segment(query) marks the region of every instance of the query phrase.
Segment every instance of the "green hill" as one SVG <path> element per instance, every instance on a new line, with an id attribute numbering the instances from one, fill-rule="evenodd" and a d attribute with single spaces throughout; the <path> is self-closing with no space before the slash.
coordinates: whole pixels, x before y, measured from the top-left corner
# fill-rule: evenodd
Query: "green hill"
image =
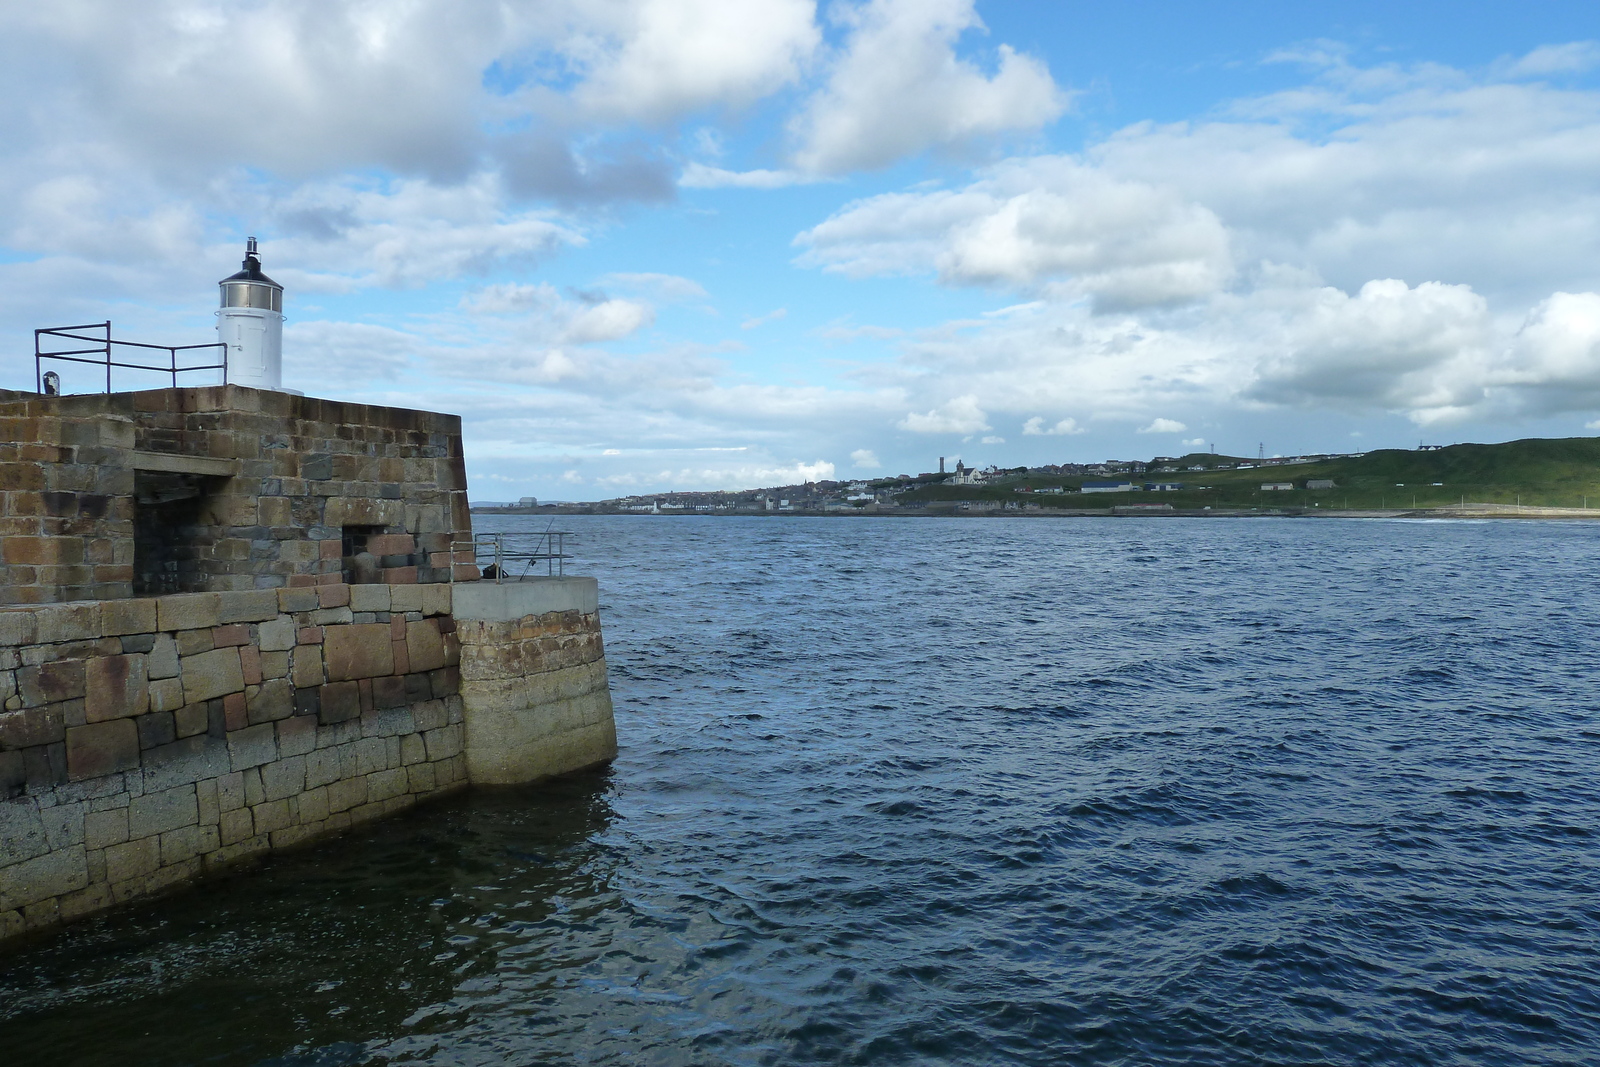
<path id="1" fill-rule="evenodd" d="M 1528 439 L 1492 445 L 1462 444 L 1427 451 L 1377 450 L 1360 457 L 1276 466 L 1259 465 L 1253 459 L 1196 453 L 1164 465 L 1184 468 L 1177 472 L 1154 471 L 1126 478 L 1139 486 L 1146 482 L 1181 482 L 1185 488 L 1178 491 L 1080 494 L 1081 477 L 1013 473 L 987 486 L 926 486 L 901 495 L 904 504 L 959 500 L 1024 501 L 1054 508 L 1101 508 L 1123 504 L 1167 503 L 1179 508 L 1323 507 L 1343 509 L 1442 507 L 1463 502 L 1560 507 L 1600 506 L 1600 437 Z M 1292 483 L 1292 490 L 1262 490 L 1263 483 Z M 1307 481 L 1333 481 L 1334 488 L 1308 489 Z M 1069 491 L 1062 494 L 1039 492 L 1056 486 Z"/>

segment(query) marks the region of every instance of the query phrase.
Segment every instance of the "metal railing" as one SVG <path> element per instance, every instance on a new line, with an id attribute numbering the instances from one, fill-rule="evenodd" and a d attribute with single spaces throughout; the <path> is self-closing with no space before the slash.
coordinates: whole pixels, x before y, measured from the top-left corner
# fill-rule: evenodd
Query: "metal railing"
<path id="1" fill-rule="evenodd" d="M 476 535 L 471 541 L 452 541 L 452 554 L 471 552 L 485 579 L 500 582 L 535 576 L 539 566 L 543 566 L 546 577 L 564 576 L 564 562 L 573 557 L 565 551 L 565 540 L 576 535 L 563 531 L 545 531 L 541 533 L 500 533 Z"/>
<path id="2" fill-rule="evenodd" d="M 118 340 L 112 337 L 110 320 L 100 323 L 35 329 L 36 388 L 39 393 L 60 393 L 59 374 L 43 371 L 46 360 L 105 367 L 105 392 L 113 392 L 113 368 L 123 368 L 171 375 L 171 386 L 177 387 L 179 374 L 200 371 L 221 370 L 225 382 L 227 367 L 227 345 L 223 342 L 174 346 Z M 115 358 L 123 348 L 166 352 L 169 358 L 166 365 L 120 361 Z M 221 349 L 221 362 L 216 364 L 180 365 L 178 353 L 201 349 Z M 50 351 L 45 350 L 45 338 L 84 343 L 93 347 L 61 349 L 53 344 Z M 51 378 L 52 389 L 46 389 L 46 378 Z"/>

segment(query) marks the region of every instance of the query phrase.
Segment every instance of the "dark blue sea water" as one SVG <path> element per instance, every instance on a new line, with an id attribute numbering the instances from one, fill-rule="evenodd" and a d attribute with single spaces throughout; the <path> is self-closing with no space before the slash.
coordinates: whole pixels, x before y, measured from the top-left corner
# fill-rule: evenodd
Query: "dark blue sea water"
<path id="1" fill-rule="evenodd" d="M 0 1059 L 7 1064 L 493 1065 L 578 1064 L 1587 1064 L 1600 1061 L 1600 690 L 1600 527 L 1595 524 L 1250 520 L 879 520 L 594 518 L 562 521 L 579 533 L 580 570 L 598 574 L 622 753 L 613 768 L 535 789 L 469 794 L 202 891 L 102 918 L 0 963 Z"/>

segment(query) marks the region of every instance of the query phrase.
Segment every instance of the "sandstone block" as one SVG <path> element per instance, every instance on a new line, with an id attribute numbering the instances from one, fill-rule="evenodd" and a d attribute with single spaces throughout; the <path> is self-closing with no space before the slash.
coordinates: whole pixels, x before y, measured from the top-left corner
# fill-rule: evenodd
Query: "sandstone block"
<path id="1" fill-rule="evenodd" d="M 295 711 L 294 688 L 287 679 L 275 679 L 247 689 L 245 695 L 248 711 L 248 721 L 252 724 L 282 720 L 291 716 Z"/>
<path id="2" fill-rule="evenodd" d="M 101 602 L 101 618 L 100 629 L 103 635 L 112 636 L 154 633 L 157 629 L 157 601 L 152 598 L 108 600 Z"/>
<path id="3" fill-rule="evenodd" d="M 391 587 L 391 611 L 398 612 L 421 612 L 423 605 L 423 587 L 412 585 L 411 586 Z"/>
<path id="4" fill-rule="evenodd" d="M 214 627 L 211 632 L 211 643 L 214 648 L 232 647 L 243 646 L 249 643 L 249 627 L 242 622 Z"/>
<path id="5" fill-rule="evenodd" d="M 175 638 L 167 634 L 159 634 L 146 658 L 147 676 L 152 679 L 176 678 L 180 672 L 180 658 Z"/>
<path id="6" fill-rule="evenodd" d="M 35 643 L 36 625 L 31 609 L 0 610 L 0 647 L 13 647 Z"/>
<path id="7" fill-rule="evenodd" d="M 180 864 L 206 852 L 213 851 L 221 845 L 217 827 L 195 825 L 182 828 L 160 835 L 160 856 L 163 866 Z"/>
<path id="8" fill-rule="evenodd" d="M 141 715 L 149 709 L 149 693 L 145 654 L 103 656 L 84 662 L 85 684 L 85 713 L 89 723 Z"/>
<path id="9" fill-rule="evenodd" d="M 158 628 L 166 632 L 196 629 L 209 629 L 220 625 L 220 593 L 192 593 L 171 595 L 158 598 Z"/>
<path id="10" fill-rule="evenodd" d="M 40 644 L 60 643 L 91 640 L 100 637 L 100 602 L 86 602 L 85 603 L 45 605 L 34 609 L 35 639 Z"/>
<path id="11" fill-rule="evenodd" d="M 359 685 L 355 680 L 324 684 L 319 691 L 319 721 L 324 725 L 330 725 L 357 718 L 361 713 Z"/>
<path id="12" fill-rule="evenodd" d="M 302 645 L 298 646 L 293 656 L 291 671 L 291 679 L 296 688 L 308 688 L 321 686 L 325 679 L 322 650 L 320 645 Z"/>
<path id="13" fill-rule="evenodd" d="M 276 733 L 275 724 L 268 722 L 230 733 L 227 739 L 232 763 L 232 769 L 237 771 L 255 767 L 271 762 L 277 758 Z"/>
<path id="14" fill-rule="evenodd" d="M 434 583 L 421 586 L 422 592 L 422 610 L 425 615 L 449 615 L 452 607 L 452 585 L 443 583 Z"/>
<path id="15" fill-rule="evenodd" d="M 293 648 L 296 643 L 296 626 L 293 618 L 288 615 L 282 615 L 261 623 L 258 629 L 258 647 L 262 652 L 285 651 Z"/>
<path id="16" fill-rule="evenodd" d="M 323 788 L 308 789 L 294 800 L 294 804 L 297 820 L 302 824 L 319 823 L 327 819 L 330 813 L 327 790 Z"/>
<path id="17" fill-rule="evenodd" d="M 159 838 L 149 837 L 108 847 L 105 852 L 106 870 L 106 881 L 117 884 L 154 873 L 160 867 Z"/>
<path id="18" fill-rule="evenodd" d="M 369 802 L 377 802 L 401 795 L 407 791 L 408 777 L 407 771 L 402 767 L 373 773 L 367 776 Z"/>
<path id="19" fill-rule="evenodd" d="M 192 703 L 243 691 L 244 684 L 240 659 L 236 648 L 223 648 L 184 658 L 180 664 L 186 702 Z"/>
<path id="20" fill-rule="evenodd" d="M 195 786 L 190 784 L 133 798 L 128 809 L 128 830 L 131 839 L 150 837 L 184 826 L 197 824 L 199 818 Z"/>
<path id="21" fill-rule="evenodd" d="M 312 623 L 319 626 L 337 626 L 348 625 L 354 621 L 354 615 L 350 608 L 346 606 L 319 609 L 310 613 L 309 617 Z"/>
<path id="22" fill-rule="evenodd" d="M 386 612 L 391 610 L 389 586 L 380 584 L 363 584 L 349 586 L 350 594 L 349 606 L 353 612 Z"/>
<path id="23" fill-rule="evenodd" d="M 382 709 L 402 706 L 408 702 L 404 677 L 396 676 L 373 678 L 373 700 L 375 708 Z"/>
<path id="24" fill-rule="evenodd" d="M 21 667 L 16 674 L 17 689 L 25 708 L 83 698 L 85 690 L 84 662 L 77 658 Z"/>
<path id="25" fill-rule="evenodd" d="M 177 738 L 173 713 L 169 712 L 154 712 L 133 718 L 138 731 L 141 750 L 148 750 L 173 743 Z"/>
<path id="26" fill-rule="evenodd" d="M 421 793 L 430 792 L 437 788 L 437 784 L 434 765 L 427 763 L 421 763 L 407 767 L 408 780 L 407 791 L 413 793 Z"/>
<path id="27" fill-rule="evenodd" d="M 243 692 L 229 694 L 221 699 L 223 726 L 225 733 L 243 729 L 249 724 L 247 698 Z M 214 705 L 218 702 L 214 700 L 210 704 Z"/>
<path id="28" fill-rule="evenodd" d="M 66 749 L 68 776 L 72 781 L 78 781 L 139 767 L 139 750 L 137 730 L 132 720 L 125 718 L 68 729 L 66 733 Z"/>
<path id="29" fill-rule="evenodd" d="M 444 643 L 436 622 L 431 620 L 408 623 L 406 640 L 408 664 L 411 672 L 415 673 L 435 670 L 446 666 Z"/>
<path id="30" fill-rule="evenodd" d="M 327 794 L 330 813 L 342 812 L 366 803 L 367 797 L 367 779 L 363 777 L 356 777 L 337 781 L 329 785 Z"/>
<path id="31" fill-rule="evenodd" d="M 148 685 L 148 697 L 150 710 L 176 712 L 185 707 L 186 703 L 181 680 L 175 677 L 151 681 Z M 200 708 L 204 705 L 192 705 Z"/>
<path id="32" fill-rule="evenodd" d="M 187 657 L 211 650 L 216 647 L 213 629 L 196 629 L 177 632 L 174 636 L 176 641 L 179 657 Z"/>
<path id="33" fill-rule="evenodd" d="M 288 614 L 311 611 L 319 606 L 317 593 L 315 587 L 292 587 L 277 590 L 279 611 Z"/>
<path id="34" fill-rule="evenodd" d="M 271 619 L 279 614 L 279 591 L 272 589 L 232 591 L 219 594 L 219 623 L 225 624 L 258 622 Z"/>
<path id="35" fill-rule="evenodd" d="M 266 801 L 253 807 L 251 811 L 254 818 L 257 833 L 268 833 L 286 828 L 292 825 L 293 821 L 289 803 L 285 798 L 273 801 Z"/>
<path id="36" fill-rule="evenodd" d="M 320 585 L 317 587 L 318 599 L 318 607 L 325 609 L 329 609 L 341 607 L 348 607 L 350 603 L 350 586 L 342 583 Z"/>
<path id="37" fill-rule="evenodd" d="M 289 676 L 290 666 L 290 653 L 286 651 L 264 652 L 260 655 L 261 668 L 262 679 L 285 678 Z"/>
<path id="38" fill-rule="evenodd" d="M 219 838 L 222 845 L 231 845 L 254 835 L 253 818 L 250 809 L 242 807 L 234 810 L 222 812 L 219 825 Z"/>
<path id="39" fill-rule="evenodd" d="M 324 648 L 329 682 L 385 676 L 393 672 L 394 667 L 389 633 L 390 627 L 386 624 L 365 624 L 333 627 L 326 629 Z"/>
<path id="40" fill-rule="evenodd" d="M 218 824 L 220 817 L 219 795 L 216 778 L 210 778 L 196 783 L 197 802 L 199 811 L 199 821 L 201 825 L 214 826 Z"/>
<path id="41" fill-rule="evenodd" d="M 0 749 L 18 750 L 62 741 L 66 737 L 61 705 L 48 705 L 0 714 Z"/>
<path id="42" fill-rule="evenodd" d="M 236 772 L 219 776 L 217 780 L 218 806 L 224 812 L 236 809 L 245 805 L 245 795 L 242 772 Z"/>
<path id="43" fill-rule="evenodd" d="M 423 738 L 417 734 L 412 734 L 401 737 L 401 762 L 404 767 L 425 762 L 427 758 L 426 747 Z"/>

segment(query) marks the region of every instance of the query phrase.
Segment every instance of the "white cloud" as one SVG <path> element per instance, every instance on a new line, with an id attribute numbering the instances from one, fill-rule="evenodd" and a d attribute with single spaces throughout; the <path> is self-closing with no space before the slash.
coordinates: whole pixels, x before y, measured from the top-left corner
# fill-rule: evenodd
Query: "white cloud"
<path id="1" fill-rule="evenodd" d="M 572 315 L 557 343 L 586 344 L 623 339 L 654 321 L 654 311 L 647 305 L 624 299 L 610 299 L 583 308 Z"/>
<path id="2" fill-rule="evenodd" d="M 868 471 L 881 469 L 882 465 L 875 452 L 869 449 L 858 449 L 851 452 L 852 465 L 855 469 Z"/>
<path id="3" fill-rule="evenodd" d="M 922 150 L 1016 130 L 1033 130 L 1057 118 L 1067 108 L 1068 96 L 1056 86 L 1044 63 L 1001 44 L 993 76 L 955 55 L 956 40 L 966 31 L 983 28 L 971 0 L 871 0 L 854 6 L 839 5 L 836 15 L 851 33 L 844 49 L 834 62 L 825 85 L 790 124 L 798 145 L 794 157 L 800 170 L 833 175 L 856 169 L 881 167 Z"/>
<path id="4" fill-rule="evenodd" d="M 924 414 L 908 413 L 897 425 L 900 429 L 920 433 L 969 434 L 990 429 L 984 411 L 980 409 L 976 398 L 972 394 L 954 398 Z"/>
<path id="5" fill-rule="evenodd" d="M 582 112 L 598 118 L 659 123 L 705 107 L 743 107 L 795 80 L 820 39 L 812 0 L 646 0 L 630 4 L 577 4 L 572 10 L 593 20 L 563 44 L 568 56 L 589 70 L 572 95 Z"/>
<path id="6" fill-rule="evenodd" d="M 685 166 L 677 182 L 682 188 L 711 189 L 725 188 L 774 189 L 816 181 L 815 177 L 788 170 L 758 169 L 740 172 L 718 168 L 692 161 Z"/>
<path id="7" fill-rule="evenodd" d="M 1219 291 L 1233 273 L 1228 234 L 1214 212 L 1149 183 L 1120 181 L 1092 167 L 1058 158 L 1005 163 L 965 189 L 881 195 L 857 202 L 797 237 L 802 263 L 850 275 L 922 273 L 932 267 L 945 284 L 1004 286 L 1029 290 L 1057 280 L 1062 296 L 1089 295 L 1106 308 L 1159 305 L 1195 299 Z"/>
<path id="8" fill-rule="evenodd" d="M 1206 439 L 1201 437 L 1190 439 L 1185 439 L 1180 443 L 1185 447 L 1195 449 L 1203 448 L 1207 443 Z"/>
<path id="9" fill-rule="evenodd" d="M 986 436 L 981 439 L 981 443 L 985 445 L 997 445 L 1006 443 L 1005 437 L 992 436 Z"/>
<path id="10" fill-rule="evenodd" d="M 780 320 L 786 317 L 787 309 L 780 307 L 766 314 L 750 318 L 741 323 L 741 329 L 748 330 L 754 329 L 771 322 Z"/>
<path id="11" fill-rule="evenodd" d="M 1045 426 L 1043 417 L 1035 416 L 1028 419 L 1023 425 L 1022 433 L 1026 436 L 1059 435 L 1071 435 L 1087 433 L 1086 429 L 1079 426 L 1074 418 L 1063 418 L 1049 427 Z"/>
<path id="12" fill-rule="evenodd" d="M 1600 65 L 1600 43 L 1590 40 L 1538 47 L 1506 66 L 1507 76 L 1543 77 L 1552 75 L 1582 73 Z"/>
<path id="13" fill-rule="evenodd" d="M 1149 424 L 1138 430 L 1139 433 L 1157 433 L 1170 434 L 1183 432 L 1188 429 L 1184 423 L 1165 418 L 1156 418 Z"/>

